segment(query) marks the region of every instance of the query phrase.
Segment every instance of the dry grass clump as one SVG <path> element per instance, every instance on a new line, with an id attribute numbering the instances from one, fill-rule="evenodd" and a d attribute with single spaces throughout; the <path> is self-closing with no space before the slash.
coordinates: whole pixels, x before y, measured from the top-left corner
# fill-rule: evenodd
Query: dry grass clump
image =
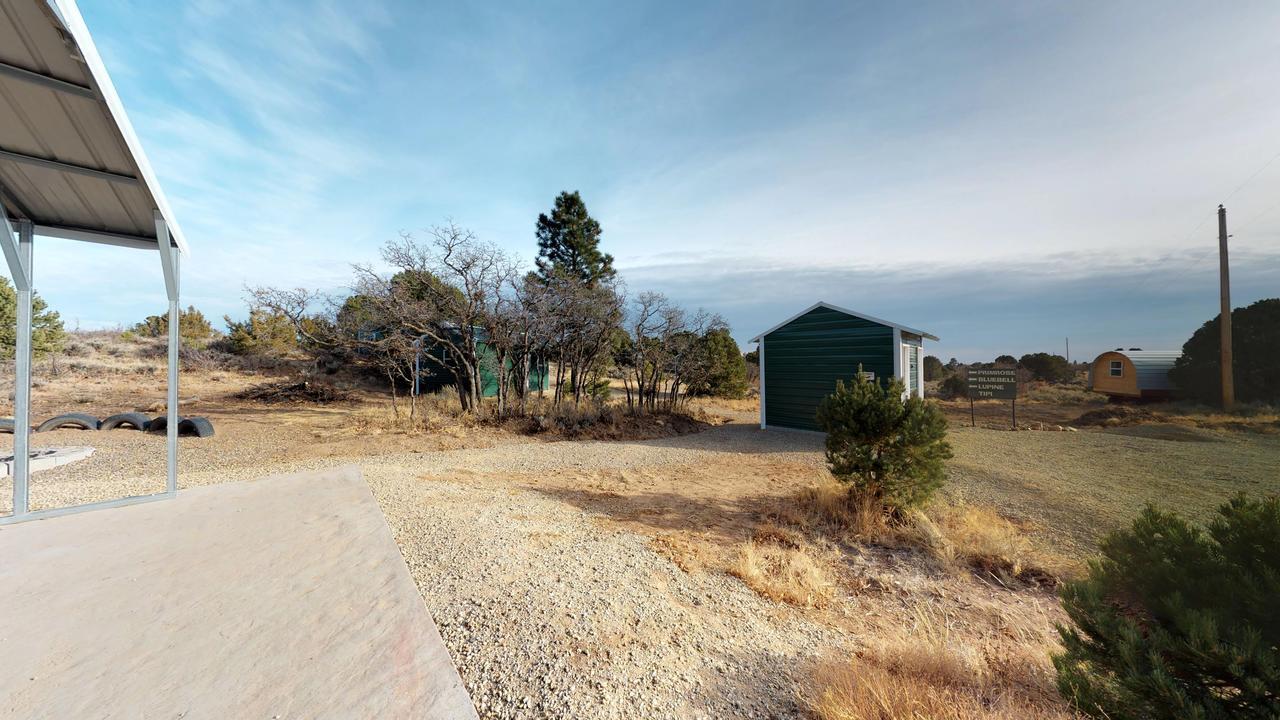
<path id="1" fill-rule="evenodd" d="M 711 414 L 727 411 L 732 412 L 759 412 L 759 397 L 737 398 L 707 397 L 695 397 L 689 400 L 687 407 L 694 410 L 701 410 Z"/>
<path id="2" fill-rule="evenodd" d="M 1098 405 L 1107 403 L 1107 396 L 1101 393 L 1091 391 L 1083 384 L 1077 383 L 1065 384 L 1033 383 L 1026 393 L 1026 401 L 1059 405 Z"/>
<path id="3" fill-rule="evenodd" d="M 1280 433 L 1280 409 L 1275 406 L 1261 403 L 1251 403 L 1238 406 L 1233 412 L 1225 413 L 1218 409 L 1185 402 L 1180 402 L 1158 408 L 1161 415 L 1171 422 L 1212 430 L 1255 432 L 1265 434 Z"/>
<path id="4" fill-rule="evenodd" d="M 1071 423 L 1080 426 L 1117 427 L 1152 424 L 1173 424 L 1210 430 L 1255 432 L 1269 434 L 1280 432 L 1280 410 L 1273 406 L 1262 404 L 1243 405 L 1229 414 L 1216 409 L 1187 402 L 1142 405 L 1112 404 L 1084 413 Z"/>
<path id="5" fill-rule="evenodd" d="M 697 408 L 639 413 L 629 412 L 625 406 L 615 403 L 585 402 L 577 406 L 567 402 L 556 406 L 547 401 L 538 401 L 531 405 L 523 417 L 510 418 L 505 424 L 514 431 L 532 435 L 545 435 L 559 439 L 632 440 L 657 438 L 698 432 L 710 426 L 721 424 L 723 419 Z"/>
<path id="6" fill-rule="evenodd" d="M 851 658 L 833 659 L 819 666 L 808 693 L 808 704 L 814 715 L 823 720 L 971 720 L 978 717 L 994 720 L 1044 720 L 1074 717 L 1058 698 L 1054 688 L 1047 650 L 1037 654 L 1034 647 L 1016 651 L 1017 658 L 1005 653 L 996 658 L 956 639 L 946 628 L 922 616 L 913 633 L 892 641 L 878 643 Z"/>
<path id="7" fill-rule="evenodd" d="M 131 331 L 117 329 L 92 331 L 78 330 L 69 332 L 64 352 L 46 357 L 35 367 L 37 374 L 53 377 L 68 373 L 74 376 L 97 378 L 126 375 L 154 376 L 163 373 L 168 352 L 167 337 L 143 337 Z M 182 371 L 237 371 L 254 374 L 293 366 L 293 361 L 278 357 L 232 355 L 215 342 L 196 346 L 184 341 L 180 347 L 179 358 Z"/>
<path id="8" fill-rule="evenodd" d="M 753 538 L 740 546 L 737 561 L 729 569 L 729 574 L 737 577 L 758 594 L 772 600 L 802 607 L 824 607 L 834 598 L 835 584 L 831 578 L 831 573 L 795 533 L 775 526 L 765 526 L 758 530 Z"/>
<path id="9" fill-rule="evenodd" d="M 882 542 L 891 536 L 891 517 L 884 507 L 870 496 L 852 492 L 849 486 L 831 478 L 799 491 L 790 505 L 782 508 L 773 515 L 779 522 L 824 534 L 830 537 L 863 541 Z"/>
<path id="10" fill-rule="evenodd" d="M 424 432 L 444 432 L 475 427 L 485 422 L 481 414 L 469 414 L 462 411 L 460 401 L 455 393 L 445 392 L 420 395 L 412 408 L 408 399 L 400 398 L 395 409 L 385 404 L 360 409 L 350 414 L 347 421 L 348 426 L 359 432 L 393 432 L 413 435 Z"/>
<path id="11" fill-rule="evenodd" d="M 795 495 L 793 504 L 773 513 L 771 517 L 783 525 L 851 542 L 868 542 L 895 547 L 908 547 L 924 551 L 946 568 L 969 571 L 1007 586 L 1022 585 L 1053 586 L 1057 581 L 1038 565 L 1030 541 L 1018 527 L 989 508 L 963 504 L 951 505 L 936 504 L 924 512 L 914 511 L 897 518 L 869 496 L 857 493 L 838 481 L 830 480 L 803 489 Z"/>
<path id="12" fill-rule="evenodd" d="M 947 567 L 972 571 L 983 577 L 1007 586 L 1018 584 L 1054 587 L 1057 579 L 1039 566 L 1030 541 L 1018 527 L 990 508 L 963 504 L 934 506 L 926 512 L 913 515 L 903 529 L 903 535 L 918 546 L 924 548 Z"/>
<path id="13" fill-rule="evenodd" d="M 500 428 L 518 434 L 536 436 L 551 440 L 581 439 L 602 440 L 640 440 L 698 432 L 724 419 L 699 412 L 674 411 L 633 414 L 620 405 L 585 402 L 576 406 L 568 401 L 555 406 L 547 399 L 534 397 L 527 400 L 523 416 L 516 413 L 518 400 L 512 398 L 508 415 L 499 415 L 496 399 L 487 398 L 472 412 L 464 412 L 456 392 L 448 388 L 435 393 L 420 395 L 413 410 L 410 399 L 402 396 L 397 401 L 398 413 L 388 405 L 363 409 L 350 415 L 349 426 L 363 432 L 430 433 L 454 434 L 476 428 Z"/>
<path id="14" fill-rule="evenodd" d="M 683 571 L 690 574 L 698 573 L 714 563 L 713 559 L 708 557 L 707 546 L 703 543 L 693 540 L 687 532 L 661 534 L 653 538 L 650 542 L 651 547 L 659 554 L 667 558 Z"/>

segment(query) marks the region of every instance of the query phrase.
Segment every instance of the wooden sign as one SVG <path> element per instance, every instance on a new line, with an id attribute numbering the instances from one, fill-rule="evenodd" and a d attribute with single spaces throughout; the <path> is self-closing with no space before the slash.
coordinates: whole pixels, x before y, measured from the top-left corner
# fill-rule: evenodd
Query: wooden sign
<path id="1" fill-rule="evenodd" d="M 1018 390 L 1017 369 L 979 369 L 969 368 L 967 378 L 969 399 L 1016 399 Z"/>
<path id="2" fill-rule="evenodd" d="M 976 426 L 973 403 L 974 399 L 1011 399 L 1011 425 L 1016 430 L 1016 401 L 1018 389 L 1017 369 L 983 369 L 969 368 L 967 372 L 968 394 L 971 404 L 971 425 Z"/>

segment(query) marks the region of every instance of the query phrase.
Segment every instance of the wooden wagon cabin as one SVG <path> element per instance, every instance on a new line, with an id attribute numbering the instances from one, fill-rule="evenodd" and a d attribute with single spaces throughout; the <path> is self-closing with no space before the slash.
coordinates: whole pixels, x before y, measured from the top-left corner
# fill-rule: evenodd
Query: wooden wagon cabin
<path id="1" fill-rule="evenodd" d="M 1168 374 L 1182 353 L 1178 351 L 1150 351 L 1118 348 L 1101 354 L 1092 362 L 1089 373 L 1090 389 L 1117 398 L 1156 399 L 1169 397 L 1173 389 Z"/>

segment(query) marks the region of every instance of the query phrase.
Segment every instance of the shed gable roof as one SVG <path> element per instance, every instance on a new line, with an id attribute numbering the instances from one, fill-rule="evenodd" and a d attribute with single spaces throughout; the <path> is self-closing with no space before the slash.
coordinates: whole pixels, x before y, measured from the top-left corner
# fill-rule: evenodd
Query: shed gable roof
<path id="1" fill-rule="evenodd" d="M 917 335 L 935 341 L 939 341 L 938 337 L 929 333 L 903 325 L 891 322 L 833 305 L 824 301 L 819 301 L 772 327 L 758 334 L 750 342 L 758 342 L 765 336 L 781 328 L 812 311 L 819 308 L 824 308 L 857 318 Z"/>

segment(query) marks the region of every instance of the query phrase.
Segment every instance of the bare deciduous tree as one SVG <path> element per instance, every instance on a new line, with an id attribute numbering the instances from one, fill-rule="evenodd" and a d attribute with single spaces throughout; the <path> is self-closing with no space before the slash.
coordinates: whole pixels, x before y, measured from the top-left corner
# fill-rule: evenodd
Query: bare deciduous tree
<path id="1" fill-rule="evenodd" d="M 398 410 L 398 387 L 415 380 L 414 356 L 421 350 L 432 358 L 431 366 L 449 376 L 465 412 L 481 408 L 486 376 L 496 380 L 495 410 L 501 416 L 528 412 L 532 373 L 554 369 L 553 405 L 571 401 L 576 405 L 595 394 L 606 374 L 624 380 L 629 408 L 634 412 L 672 410 L 685 400 L 691 387 L 706 385 L 709 367 L 706 332 L 725 327 L 722 319 L 704 312 L 688 313 L 660 293 L 641 293 L 628 308 L 620 282 L 606 276 L 589 281 L 568 273 L 524 274 L 515 258 L 450 222 L 430 229 L 422 240 L 405 233 L 382 248 L 382 260 L 393 270 L 388 274 L 367 265 L 356 265 L 352 294 L 340 301 L 315 291 L 260 288 L 249 291 L 253 304 L 284 316 L 295 326 L 304 347 L 318 357 L 374 369 L 390 384 L 393 407 Z M 416 414 L 416 396 L 410 403 L 411 418 Z"/>
<path id="2" fill-rule="evenodd" d="M 368 266 L 356 266 L 356 274 L 380 314 L 396 332 L 428 341 L 443 353 L 446 365 L 455 372 L 456 386 L 463 409 L 469 412 L 479 407 L 483 391 L 481 375 L 482 347 L 497 311 L 500 292 L 515 271 L 514 265 L 499 247 L 476 238 L 472 232 L 451 223 L 429 229 L 426 241 L 419 241 L 408 233 L 387 244 L 382 253 L 384 261 L 398 271 L 390 277 L 383 276 Z"/>
<path id="3" fill-rule="evenodd" d="M 687 395 L 688 388 L 700 382 L 708 369 L 702 339 L 709 330 L 724 326 L 723 319 L 700 310 L 691 316 L 660 293 L 646 292 L 638 295 L 632 305 L 627 337 L 616 356 L 625 385 L 629 407 L 634 410 L 674 409 Z"/>
<path id="4" fill-rule="evenodd" d="M 593 283 L 586 283 L 575 277 L 558 274 L 545 281 L 545 301 L 543 306 L 552 339 L 550 348 L 556 359 L 556 383 L 553 402 L 563 402 L 565 389 L 570 390 L 574 404 L 580 404 L 591 383 L 605 374 L 602 365 L 616 329 L 622 320 L 625 298 L 617 281 L 611 278 L 602 278 Z"/>

